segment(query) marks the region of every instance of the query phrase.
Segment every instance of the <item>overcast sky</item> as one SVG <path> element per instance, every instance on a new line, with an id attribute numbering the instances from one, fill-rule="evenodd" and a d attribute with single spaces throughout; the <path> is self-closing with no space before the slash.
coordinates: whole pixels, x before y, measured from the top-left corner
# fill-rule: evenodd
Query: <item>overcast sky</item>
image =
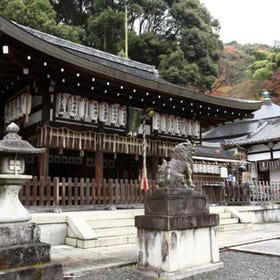
<path id="1" fill-rule="evenodd" d="M 221 25 L 220 36 L 221 40 L 225 43 L 235 40 L 236 41 L 243 44 L 248 43 L 263 43 L 273 45 L 274 40 L 280 41 L 280 0 L 200 0 L 200 2 L 204 4 L 214 18 L 218 19 Z"/>

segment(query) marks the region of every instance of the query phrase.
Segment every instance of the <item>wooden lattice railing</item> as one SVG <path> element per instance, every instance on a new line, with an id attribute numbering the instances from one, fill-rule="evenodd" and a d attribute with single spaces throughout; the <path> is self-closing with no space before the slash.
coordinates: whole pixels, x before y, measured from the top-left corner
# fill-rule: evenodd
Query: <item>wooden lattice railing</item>
<path id="1" fill-rule="evenodd" d="M 114 179 L 105 180 L 101 183 L 97 183 L 95 179 L 71 178 L 46 178 L 42 177 L 39 179 L 35 176 L 32 181 L 27 182 L 23 187 L 20 193 L 20 199 L 25 206 L 76 206 L 99 205 L 133 204 L 142 204 L 145 196 L 150 194 L 155 186 L 155 182 L 151 181 L 150 184 L 150 189 L 145 193 L 141 188 L 138 180 L 112 180 Z"/>
<path id="2" fill-rule="evenodd" d="M 41 178 L 33 177 L 33 179 L 24 185 L 20 193 L 20 199 L 25 206 L 47 206 L 51 207 L 60 206 L 95 206 L 118 205 L 129 205 L 142 204 L 145 196 L 150 195 L 156 186 L 155 180 L 149 182 L 150 189 L 146 192 L 142 191 L 139 180 L 120 180 L 106 179 L 99 183 L 95 179 L 71 178 Z M 280 182 L 259 182 L 252 184 L 239 185 L 237 184 L 232 185 L 219 182 L 193 182 L 203 194 L 207 195 L 210 203 L 223 204 L 261 203 L 270 202 L 280 202 Z"/>

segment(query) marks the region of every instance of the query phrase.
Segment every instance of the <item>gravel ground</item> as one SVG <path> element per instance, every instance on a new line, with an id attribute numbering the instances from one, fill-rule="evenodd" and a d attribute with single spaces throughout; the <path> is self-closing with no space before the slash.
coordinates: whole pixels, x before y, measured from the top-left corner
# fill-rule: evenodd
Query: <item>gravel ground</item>
<path id="1" fill-rule="evenodd" d="M 263 255 L 231 251 L 225 251 L 221 253 L 221 260 L 224 262 L 225 268 L 214 271 L 187 278 L 185 279 L 194 280 L 264 280 L 280 280 L 280 258 Z M 150 280 L 151 278 L 144 277 L 135 271 L 135 265 L 116 268 L 99 270 L 84 276 L 72 279 L 91 280 L 89 279 L 98 280 Z"/>

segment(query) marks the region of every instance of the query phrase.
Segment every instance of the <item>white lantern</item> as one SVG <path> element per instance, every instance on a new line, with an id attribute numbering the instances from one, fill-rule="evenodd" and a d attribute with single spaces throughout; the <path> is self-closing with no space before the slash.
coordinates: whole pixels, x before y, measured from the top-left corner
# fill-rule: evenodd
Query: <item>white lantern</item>
<path id="1" fill-rule="evenodd" d="M 165 133 L 167 130 L 167 120 L 166 115 L 162 114 L 160 116 L 160 131 Z"/>
<path id="2" fill-rule="evenodd" d="M 68 100 L 67 106 L 67 110 L 69 114 L 70 118 L 72 118 L 72 119 L 76 117 L 78 113 L 78 109 L 80 96 L 74 95 L 73 95 L 69 97 Z"/>
<path id="3" fill-rule="evenodd" d="M 186 134 L 187 136 L 192 135 L 192 131 L 191 120 L 186 120 L 185 123 Z"/>
<path id="4" fill-rule="evenodd" d="M 181 119 L 181 123 L 182 121 L 181 126 L 181 135 L 186 136 L 187 135 L 186 124 L 186 119 Z"/>
<path id="5" fill-rule="evenodd" d="M 181 126 L 182 122 L 180 117 L 176 117 L 175 120 L 175 133 L 178 135 L 182 134 L 181 133 Z"/>
<path id="6" fill-rule="evenodd" d="M 118 110 L 120 105 L 115 103 L 116 104 L 111 104 L 109 110 L 109 121 L 112 125 L 116 125 L 118 122 Z"/>
<path id="7" fill-rule="evenodd" d="M 173 116 L 168 116 L 167 119 L 167 131 L 169 134 L 173 134 L 174 132 L 174 116 L 172 115 Z"/>
<path id="8" fill-rule="evenodd" d="M 155 129 L 157 132 L 160 128 L 160 114 L 156 112 L 155 112 L 152 119 L 152 127 L 154 131 Z"/>
<path id="9" fill-rule="evenodd" d="M 194 121 L 194 125 L 193 123 L 194 127 L 194 136 L 198 138 L 200 137 L 200 122 L 198 121 Z"/>
<path id="10" fill-rule="evenodd" d="M 5 123 L 9 123 L 9 102 L 5 104 L 4 111 L 4 117 Z"/>
<path id="11" fill-rule="evenodd" d="M 16 98 L 17 102 L 17 118 L 19 118 L 23 117 L 22 110 L 21 109 L 22 105 L 21 104 L 22 100 L 21 96 L 19 96 Z"/>
<path id="12" fill-rule="evenodd" d="M 89 99 L 85 98 L 80 97 L 78 109 L 78 114 L 80 119 L 84 121 L 88 116 L 88 100 Z"/>
<path id="13" fill-rule="evenodd" d="M 94 100 L 89 100 L 88 103 L 88 110 L 89 118 L 90 118 L 92 122 L 97 122 L 98 120 L 98 102 Z"/>
<path id="14" fill-rule="evenodd" d="M 23 95 L 22 93 L 21 99 L 22 97 L 21 104 L 21 113 L 26 116 L 28 116 L 30 114 L 31 110 L 32 97 L 31 94 L 25 93 Z"/>
<path id="15" fill-rule="evenodd" d="M 127 119 L 127 113 L 126 106 L 120 106 L 119 109 L 118 120 L 118 124 L 123 127 L 126 125 Z"/>
<path id="16" fill-rule="evenodd" d="M 69 94 L 61 93 L 56 95 L 56 116 L 61 117 L 63 117 L 67 110 L 67 103 L 70 96 Z"/>
<path id="17" fill-rule="evenodd" d="M 109 107 L 108 103 L 102 102 L 100 103 L 99 104 L 99 121 L 105 123 L 108 121 L 109 115 Z"/>

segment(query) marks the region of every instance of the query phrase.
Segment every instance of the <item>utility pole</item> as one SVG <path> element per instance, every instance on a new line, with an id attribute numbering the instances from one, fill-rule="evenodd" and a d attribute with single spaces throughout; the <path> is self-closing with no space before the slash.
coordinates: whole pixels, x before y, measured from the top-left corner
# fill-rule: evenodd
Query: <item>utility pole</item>
<path id="1" fill-rule="evenodd" d="M 127 16 L 127 4 L 126 0 L 125 1 L 125 57 L 128 58 L 128 31 Z"/>

